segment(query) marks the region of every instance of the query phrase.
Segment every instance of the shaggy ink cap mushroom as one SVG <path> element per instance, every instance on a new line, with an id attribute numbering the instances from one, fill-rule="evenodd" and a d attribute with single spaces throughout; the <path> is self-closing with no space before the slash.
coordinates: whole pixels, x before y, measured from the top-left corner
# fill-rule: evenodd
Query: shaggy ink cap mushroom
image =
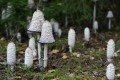
<path id="1" fill-rule="evenodd" d="M 113 18 L 114 16 L 113 17 L 113 12 L 110 10 L 109 9 L 107 16 L 107 18 Z"/>
<path id="2" fill-rule="evenodd" d="M 46 22 L 45 20 L 42 26 L 41 38 L 40 38 L 39 42 L 42 43 L 51 43 L 55 42 L 55 40 L 52 33 L 52 27 L 49 21 L 46 20 Z"/>
<path id="3" fill-rule="evenodd" d="M 41 32 L 41 30 L 44 20 L 44 14 L 42 12 L 42 10 L 41 12 L 38 8 L 33 14 L 33 15 L 30 25 L 28 29 L 28 31 L 35 32 Z"/>

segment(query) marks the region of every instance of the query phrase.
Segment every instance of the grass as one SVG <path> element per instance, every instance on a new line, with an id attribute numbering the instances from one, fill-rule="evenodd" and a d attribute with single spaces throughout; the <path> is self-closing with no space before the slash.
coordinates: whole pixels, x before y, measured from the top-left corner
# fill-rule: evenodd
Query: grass
<path id="1" fill-rule="evenodd" d="M 46 71 L 40 71 L 37 66 L 38 62 L 37 60 L 35 61 L 34 62 L 33 68 L 25 70 L 23 63 L 24 61 L 24 53 L 20 53 L 22 52 L 20 51 L 24 52 L 25 48 L 27 47 L 27 43 L 23 43 L 21 44 L 17 42 L 16 41 L 17 51 L 17 57 L 22 60 L 15 66 L 15 70 L 14 72 L 10 72 L 8 67 L 6 66 L 8 65 L 0 64 L 0 80 L 4 78 L 5 79 L 10 78 L 10 77 L 15 79 L 16 80 L 106 80 L 105 71 L 107 65 L 106 62 L 107 59 L 106 59 L 106 41 L 110 39 L 112 37 L 107 33 L 103 33 L 110 36 L 108 37 L 106 37 L 103 43 L 105 43 L 105 44 L 100 44 L 98 39 L 92 39 L 91 44 L 92 42 L 92 46 L 88 48 L 86 48 L 83 44 L 83 40 L 78 40 L 76 43 L 74 52 L 81 55 L 78 57 L 72 53 L 67 52 L 67 48 L 68 46 L 64 44 L 67 44 L 67 39 L 63 38 L 59 39 L 61 40 L 56 40 L 55 44 L 50 45 L 50 49 L 57 49 L 61 52 L 59 52 L 50 56 L 49 55 L 49 60 L 48 67 L 44 70 Z M 0 56 L 4 56 L 4 60 L 0 60 L 0 62 L 5 61 L 6 61 L 6 51 L 7 43 L 9 42 L 1 41 L 0 40 L 0 44 L 1 46 L 2 44 Z M 120 58 L 119 54 L 114 60 L 113 62 L 117 69 L 116 74 L 119 74 Z M 114 38 L 116 42 L 116 51 L 120 49 L 120 39 L 118 34 L 117 39 Z M 64 52 L 67 56 L 66 60 L 62 58 L 62 55 Z M 118 76 L 115 80 L 119 80 Z M 117 33 L 114 33 L 111 35 L 115 35 Z M 95 44 L 94 40 L 97 42 Z M 63 51 L 62 49 L 63 47 Z"/>

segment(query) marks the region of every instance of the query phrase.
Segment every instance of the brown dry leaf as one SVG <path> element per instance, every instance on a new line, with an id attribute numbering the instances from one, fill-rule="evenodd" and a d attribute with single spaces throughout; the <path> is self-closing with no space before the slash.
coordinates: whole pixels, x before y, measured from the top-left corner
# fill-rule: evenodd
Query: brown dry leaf
<path id="1" fill-rule="evenodd" d="M 69 57 L 67 55 L 63 55 L 62 57 L 63 59 L 67 59 Z"/>
<path id="2" fill-rule="evenodd" d="M 48 73 L 52 73 L 56 71 L 54 69 L 52 70 L 48 70 Z"/>
<path id="3" fill-rule="evenodd" d="M 78 53 L 75 52 L 71 54 L 74 56 L 77 56 Z"/>
<path id="4" fill-rule="evenodd" d="M 120 76 L 119 72 L 116 76 L 115 74 L 116 77 L 120 77 Z"/>
<path id="5" fill-rule="evenodd" d="M 24 54 L 26 52 L 22 51 L 17 52 L 20 54 Z"/>
<path id="6" fill-rule="evenodd" d="M 19 76 L 14 77 L 17 79 L 21 79 L 23 77 Z"/>
<path id="7" fill-rule="evenodd" d="M 66 53 L 62 53 L 62 56 L 66 55 Z"/>
<path id="8" fill-rule="evenodd" d="M 36 61 L 38 59 L 35 57 L 34 56 L 33 61 Z"/>
<path id="9" fill-rule="evenodd" d="M 54 54 L 55 54 L 59 52 L 59 50 L 53 50 L 49 53 Z"/>

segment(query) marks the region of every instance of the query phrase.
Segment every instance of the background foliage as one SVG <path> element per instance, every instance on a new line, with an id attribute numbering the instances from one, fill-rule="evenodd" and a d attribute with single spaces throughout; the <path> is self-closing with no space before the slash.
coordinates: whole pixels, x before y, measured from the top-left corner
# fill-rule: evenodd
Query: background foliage
<path id="1" fill-rule="evenodd" d="M 42 2 L 43 7 L 44 5 L 43 11 L 45 15 L 46 19 L 50 20 L 51 18 L 55 18 L 61 24 L 59 25 L 64 26 L 65 22 L 65 17 L 67 14 L 69 25 L 70 26 L 78 26 L 76 27 L 83 26 L 87 26 L 91 27 L 92 26 L 92 22 L 93 8 L 94 2 L 91 0 L 48 0 L 48 2 Z M 12 12 L 10 16 L 6 19 L 4 20 L 0 19 L 0 34 L 1 36 L 4 32 L 5 34 L 5 24 L 12 24 L 7 27 L 9 28 L 23 30 L 25 30 L 28 24 L 26 20 L 27 16 L 32 16 L 32 14 L 35 10 L 35 6 L 31 11 L 28 7 L 28 5 L 27 0 L 0 0 L 0 17 L 3 9 L 7 9 L 7 5 L 9 1 L 13 7 L 11 8 Z M 115 16 L 114 20 L 113 18 L 114 24 L 114 26 L 119 26 L 119 22 L 120 16 L 119 17 L 120 12 L 119 7 L 120 9 L 120 1 L 114 0 L 99 0 L 99 2 L 97 2 L 97 19 L 99 23 L 100 26 L 105 26 L 102 28 L 106 27 L 107 23 L 106 15 L 108 10 L 112 10 Z M 36 6 L 38 3 L 38 1 L 36 0 L 35 1 Z M 15 29 L 14 32 L 16 31 Z"/>

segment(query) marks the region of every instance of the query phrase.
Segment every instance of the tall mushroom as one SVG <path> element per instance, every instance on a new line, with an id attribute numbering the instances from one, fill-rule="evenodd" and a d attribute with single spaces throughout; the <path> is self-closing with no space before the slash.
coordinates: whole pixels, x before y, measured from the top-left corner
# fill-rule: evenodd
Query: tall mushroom
<path id="1" fill-rule="evenodd" d="M 35 46 L 35 38 L 34 37 L 30 38 L 29 43 L 29 48 L 30 46 L 33 51 L 33 57 L 36 57 L 37 56 L 37 52 Z"/>
<path id="2" fill-rule="evenodd" d="M 96 21 L 94 21 L 93 27 L 95 34 L 97 32 L 98 26 L 98 22 Z"/>
<path id="3" fill-rule="evenodd" d="M 15 63 L 16 63 L 16 48 L 14 43 L 12 42 L 10 42 L 7 46 L 7 63 L 10 67 L 11 71 L 13 71 Z"/>
<path id="4" fill-rule="evenodd" d="M 17 38 L 20 43 L 21 41 L 21 33 L 19 31 L 17 34 Z"/>
<path id="5" fill-rule="evenodd" d="M 113 17 L 113 12 L 112 11 L 108 11 L 107 18 L 109 19 L 108 28 L 110 31 L 111 27 L 111 20 L 114 16 Z"/>
<path id="6" fill-rule="evenodd" d="M 75 43 L 75 35 L 76 37 L 75 30 L 71 28 L 70 29 L 68 33 L 68 42 L 69 48 L 69 52 L 72 53 Z"/>
<path id="7" fill-rule="evenodd" d="M 31 68 L 33 64 L 33 52 L 32 48 L 28 47 L 27 48 L 25 51 L 25 56 L 24 63 L 26 68 Z"/>
<path id="8" fill-rule="evenodd" d="M 86 42 L 88 42 L 90 37 L 90 31 L 88 27 L 87 26 L 84 30 L 84 38 Z"/>
<path id="9" fill-rule="evenodd" d="M 99 0 L 93 0 L 94 4 L 94 8 L 93 15 L 93 24 L 96 19 L 96 2 Z"/>
<path id="10" fill-rule="evenodd" d="M 107 59 L 110 63 L 111 62 L 113 57 L 114 57 L 115 45 L 115 41 L 114 43 L 113 39 L 111 39 L 108 41 L 107 48 Z"/>
<path id="11" fill-rule="evenodd" d="M 47 53 L 48 55 L 48 44 L 55 42 L 52 32 L 52 27 L 49 21 L 46 20 L 43 24 L 42 29 L 41 37 L 39 41 L 40 43 L 44 43 L 44 60 L 43 58 L 44 62 L 43 67 L 46 68 L 47 66 L 47 62 L 48 58 Z"/>
<path id="12" fill-rule="evenodd" d="M 114 80 L 115 76 L 115 67 L 111 62 L 107 67 L 106 72 L 106 76 L 108 80 Z"/>
<path id="13" fill-rule="evenodd" d="M 38 41 L 40 37 L 40 34 L 44 20 L 44 15 L 41 11 L 37 9 L 33 14 L 32 19 L 30 25 L 28 29 L 28 31 L 34 32 L 38 32 L 37 37 Z M 42 65 L 41 58 L 41 45 L 42 44 L 38 43 L 38 53 L 39 67 L 43 66 Z"/>

